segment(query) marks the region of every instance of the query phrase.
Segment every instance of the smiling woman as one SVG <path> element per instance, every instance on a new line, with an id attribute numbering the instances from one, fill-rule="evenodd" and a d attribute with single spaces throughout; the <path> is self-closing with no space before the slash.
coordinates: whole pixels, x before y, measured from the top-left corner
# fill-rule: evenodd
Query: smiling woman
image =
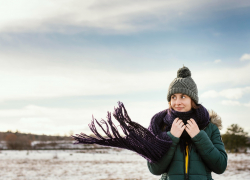
<path id="1" fill-rule="evenodd" d="M 225 151 L 224 145 L 221 139 L 219 130 L 211 115 L 209 116 L 208 111 L 200 104 L 198 104 L 198 90 L 196 85 L 191 76 L 191 72 L 187 67 L 183 67 L 177 71 L 177 77 L 172 82 L 169 87 L 167 98 L 169 102 L 169 108 L 166 114 L 161 120 L 161 131 L 166 132 L 173 142 L 170 148 L 167 152 L 158 162 L 154 163 L 148 162 L 148 167 L 151 173 L 157 175 L 162 175 L 161 180 L 181 180 L 185 179 L 202 180 L 212 180 L 211 171 L 220 174 L 224 172 L 227 166 L 227 155 Z M 155 126 L 156 122 L 153 118 L 151 121 L 151 127 Z M 153 133 L 158 134 L 159 130 L 155 128 Z M 159 116 L 163 112 L 159 112 L 154 116 Z"/>
<path id="2" fill-rule="evenodd" d="M 169 87 L 167 99 L 171 108 L 161 111 L 153 116 L 148 129 L 131 120 L 123 104 L 119 102 L 119 107 L 115 109 L 113 115 L 119 123 L 124 135 L 120 135 L 120 132 L 111 120 L 111 113 L 108 113 L 107 122 L 103 120 L 99 122 L 93 118 L 92 122 L 88 125 L 96 137 L 89 136 L 83 133 L 73 136 L 77 143 L 90 144 L 97 144 L 128 149 L 136 152 L 147 160 L 147 164 L 150 172 L 155 175 L 162 175 L 161 180 L 186 180 L 190 179 L 197 180 L 212 180 L 211 171 L 219 174 L 223 173 L 227 166 L 227 155 L 217 125 L 220 127 L 221 122 L 218 117 L 214 113 L 210 116 L 205 107 L 198 103 L 198 92 L 197 87 L 191 76 L 191 72 L 186 66 L 177 71 L 177 77 L 172 82 Z M 105 137 L 100 135 L 96 128 L 95 121 L 107 136 Z M 110 128 L 113 134 L 112 135 L 109 129 Z"/>

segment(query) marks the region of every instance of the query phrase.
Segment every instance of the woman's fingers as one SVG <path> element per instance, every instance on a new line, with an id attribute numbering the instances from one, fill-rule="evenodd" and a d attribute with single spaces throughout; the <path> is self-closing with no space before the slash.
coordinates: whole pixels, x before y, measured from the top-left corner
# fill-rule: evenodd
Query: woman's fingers
<path id="1" fill-rule="evenodd" d="M 179 126 L 181 131 L 182 133 L 185 128 L 185 125 L 182 121 Z"/>
<path id="2" fill-rule="evenodd" d="M 182 122 L 181 121 L 180 126 L 183 127 L 183 124 L 185 127 L 184 123 Z"/>
<path id="3" fill-rule="evenodd" d="M 181 128 L 182 132 L 183 132 L 186 127 L 184 124 Z"/>
<path id="4" fill-rule="evenodd" d="M 190 124 L 186 124 L 186 127 L 189 129 L 187 130 L 191 129 L 191 128 Z"/>
<path id="5" fill-rule="evenodd" d="M 187 123 L 191 125 L 194 123 L 190 120 L 192 119 L 188 120 L 187 119 Z"/>
<path id="6" fill-rule="evenodd" d="M 179 119 L 180 118 L 175 118 L 173 122 L 173 124 L 177 123 L 177 122 Z"/>
<path id="7" fill-rule="evenodd" d="M 174 136 L 179 138 L 181 135 L 185 128 L 185 126 L 182 120 L 178 118 L 176 118 L 173 123 L 170 131 L 173 136 L 174 134 Z"/>
<path id="8" fill-rule="evenodd" d="M 200 131 L 197 124 L 196 124 L 195 120 L 191 118 L 190 120 L 187 120 L 187 124 L 185 125 L 183 121 L 181 119 L 177 118 L 176 117 L 172 125 L 171 132 L 174 136 L 179 137 L 180 137 L 182 133 L 184 130 L 185 129 L 190 136 L 191 137 L 193 137 Z"/>
<path id="9" fill-rule="evenodd" d="M 193 124 L 197 125 L 196 121 L 195 120 L 191 118 L 190 120 Z"/>
<path id="10" fill-rule="evenodd" d="M 179 119 L 177 122 L 177 123 L 179 126 L 182 122 L 183 124 L 183 121 Z"/>
<path id="11" fill-rule="evenodd" d="M 190 136 L 192 138 L 197 135 L 200 131 L 198 126 L 194 119 L 191 119 L 187 121 L 186 128 L 185 129 Z"/>

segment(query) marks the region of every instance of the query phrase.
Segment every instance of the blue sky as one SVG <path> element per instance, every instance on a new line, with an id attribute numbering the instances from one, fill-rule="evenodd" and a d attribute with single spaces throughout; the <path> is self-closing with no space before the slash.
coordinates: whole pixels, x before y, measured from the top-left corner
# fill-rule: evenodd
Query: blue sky
<path id="1" fill-rule="evenodd" d="M 64 134 L 84 132 L 89 132 L 87 124 L 91 121 L 92 113 L 97 119 L 106 118 L 106 111 L 112 111 L 118 100 L 124 103 L 132 120 L 138 122 L 147 127 L 152 116 L 163 109 L 167 108 L 166 98 L 168 86 L 175 77 L 178 69 L 184 65 L 190 68 L 193 78 L 198 86 L 200 102 L 208 109 L 213 109 L 222 117 L 223 125 L 222 134 L 231 123 L 237 123 L 250 133 L 250 117 L 248 113 L 250 109 L 250 18 L 250 2 L 241 0 L 236 2 L 231 0 L 213 1 L 182 0 L 168 1 L 155 0 L 151 1 L 115 1 L 111 0 L 97 1 L 64 0 L 59 2 L 55 0 L 49 1 L 23 0 L 19 3 L 12 1 L 1 1 L 0 14 L 0 81 L 2 85 L 0 89 L 0 131 L 14 130 L 42 134 Z"/>

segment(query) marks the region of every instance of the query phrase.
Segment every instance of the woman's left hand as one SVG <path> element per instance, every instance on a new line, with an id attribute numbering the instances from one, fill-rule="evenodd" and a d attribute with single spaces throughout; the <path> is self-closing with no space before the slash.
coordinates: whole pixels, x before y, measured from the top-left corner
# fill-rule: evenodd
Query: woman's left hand
<path id="1" fill-rule="evenodd" d="M 198 126 L 194 119 L 190 118 L 192 119 L 188 120 L 186 125 L 185 129 L 190 136 L 192 138 L 197 135 L 200 131 Z"/>

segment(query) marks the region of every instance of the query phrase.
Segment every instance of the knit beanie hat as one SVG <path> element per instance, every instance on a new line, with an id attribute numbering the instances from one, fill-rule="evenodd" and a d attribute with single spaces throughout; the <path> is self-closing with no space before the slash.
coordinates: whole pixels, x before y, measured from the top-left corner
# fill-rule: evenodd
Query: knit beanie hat
<path id="1" fill-rule="evenodd" d="M 199 99 L 198 96 L 198 90 L 196 85 L 194 81 L 191 77 L 191 71 L 186 67 L 184 66 L 178 70 L 177 73 L 177 78 L 174 79 L 171 83 L 169 87 L 168 92 L 167 99 L 169 103 L 172 95 L 178 93 L 186 94 L 187 95 L 192 99 L 193 99 L 196 104 L 198 104 Z"/>

